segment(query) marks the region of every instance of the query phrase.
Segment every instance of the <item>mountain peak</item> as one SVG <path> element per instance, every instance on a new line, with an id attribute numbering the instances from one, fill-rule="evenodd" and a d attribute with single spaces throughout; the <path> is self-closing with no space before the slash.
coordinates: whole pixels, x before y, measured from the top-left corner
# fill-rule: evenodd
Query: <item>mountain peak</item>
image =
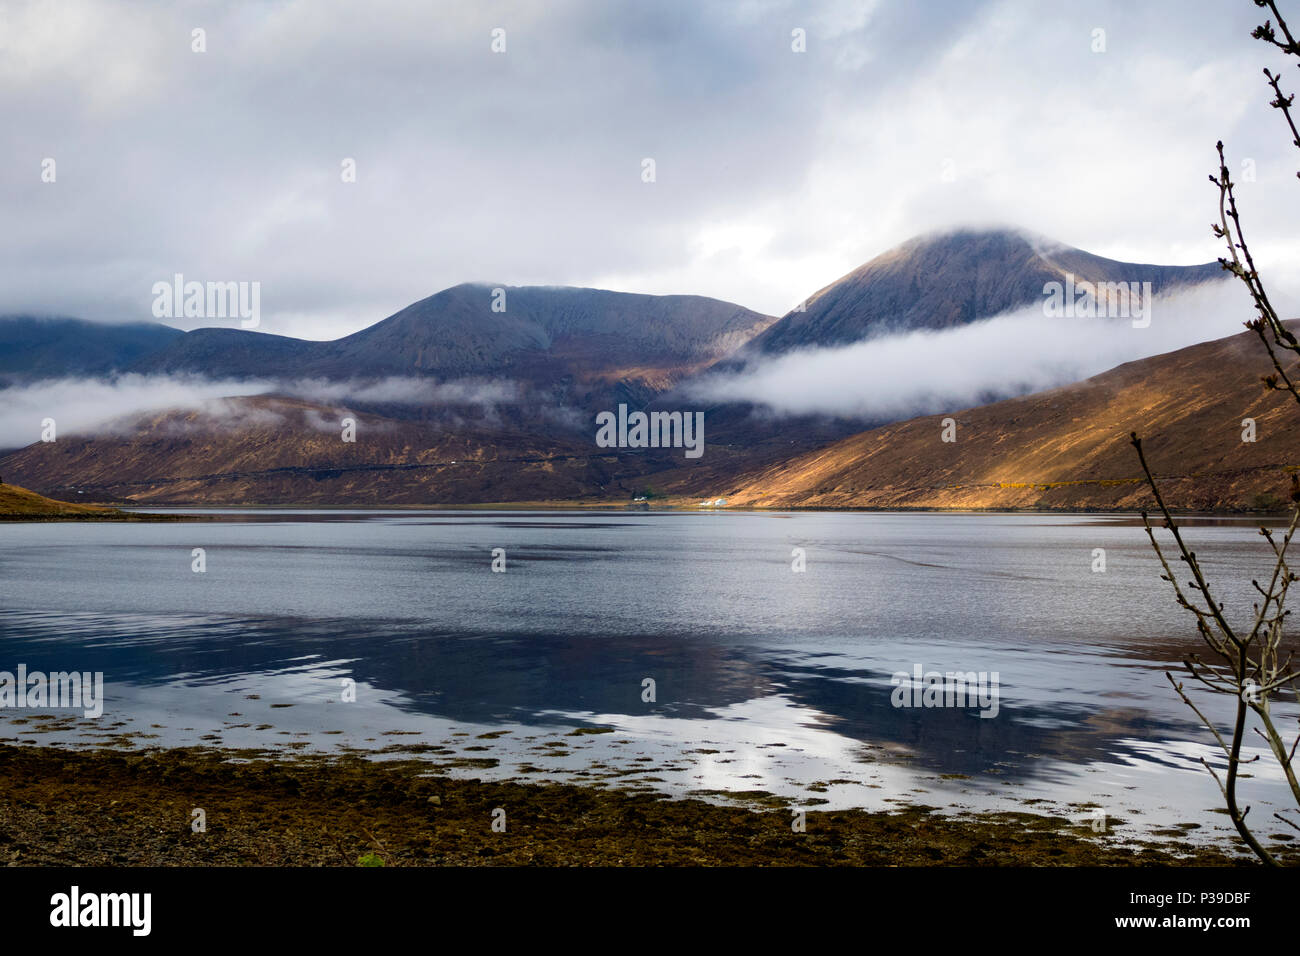
<path id="1" fill-rule="evenodd" d="M 1095 255 L 1022 228 L 970 226 L 918 235 L 878 256 L 810 296 L 801 310 L 792 311 L 755 339 L 752 348 L 767 354 L 779 354 L 801 348 L 842 346 L 877 336 L 916 330 L 952 328 L 1042 302 L 1045 285 L 1069 274 L 1088 282 L 1149 282 L 1153 293 L 1223 278 L 1218 262 L 1192 266 L 1168 266 L 1120 262 Z"/>

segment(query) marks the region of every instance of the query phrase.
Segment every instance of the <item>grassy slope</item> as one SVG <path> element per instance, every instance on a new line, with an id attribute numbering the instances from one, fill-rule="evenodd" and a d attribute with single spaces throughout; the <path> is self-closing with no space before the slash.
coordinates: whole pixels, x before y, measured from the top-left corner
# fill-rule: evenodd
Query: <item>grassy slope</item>
<path id="1" fill-rule="evenodd" d="M 113 513 L 112 509 L 59 501 L 45 497 L 21 487 L 8 484 L 0 484 L 0 517 L 43 517 L 89 515 L 107 515 Z"/>

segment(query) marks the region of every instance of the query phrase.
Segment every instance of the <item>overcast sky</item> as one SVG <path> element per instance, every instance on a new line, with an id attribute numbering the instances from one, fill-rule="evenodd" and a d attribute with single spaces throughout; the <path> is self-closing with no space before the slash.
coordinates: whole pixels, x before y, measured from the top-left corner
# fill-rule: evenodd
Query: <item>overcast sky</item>
<path id="1" fill-rule="evenodd" d="M 321 339 L 349 333 L 456 282 L 583 285 L 639 292 L 708 294 L 776 315 L 862 262 L 918 232 L 959 224 L 1012 223 L 1113 258 L 1166 263 L 1205 262 L 1221 254 L 1207 227 L 1216 214 L 1213 142 L 1223 137 L 1235 166 L 1253 159 L 1258 181 L 1243 184 L 1240 199 L 1257 260 L 1280 269 L 1297 259 L 1298 160 L 1259 71 L 1285 59 L 1248 35 L 1263 13 L 1247 0 L 1079 0 L 1075 3 L 869 0 L 704 2 L 588 0 L 327 3 L 0 2 L 0 309 L 114 320 L 151 319 L 152 285 L 179 272 L 192 281 L 260 281 L 263 330 Z M 341 181 L 343 159 L 356 159 L 356 183 Z M 642 159 L 655 159 L 656 182 L 642 182 Z M 491 51 L 493 28 L 505 29 L 505 53 Z M 44 159 L 56 160 L 56 182 L 41 182 Z M 806 30 L 806 53 L 791 50 L 794 29 Z M 192 52 L 194 28 L 205 30 L 206 52 Z M 1100 28 L 1106 51 L 1092 52 Z"/>

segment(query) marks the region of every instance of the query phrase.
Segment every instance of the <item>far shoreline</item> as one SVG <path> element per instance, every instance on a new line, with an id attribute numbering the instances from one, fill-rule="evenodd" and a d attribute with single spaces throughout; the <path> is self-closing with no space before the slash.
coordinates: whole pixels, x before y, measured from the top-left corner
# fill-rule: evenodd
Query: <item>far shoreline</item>
<path id="1" fill-rule="evenodd" d="M 179 521 L 184 522 L 209 521 L 214 519 L 210 515 L 168 514 L 133 512 L 121 510 L 116 510 L 100 514 L 72 513 L 66 514 L 0 514 L 0 523 L 84 522 L 133 522 L 138 523 Z"/>
<path id="2" fill-rule="evenodd" d="M 1110 516 L 1140 519 L 1145 510 L 1120 508 L 960 508 L 887 506 L 765 506 L 755 505 L 702 507 L 690 499 L 686 501 L 651 502 L 566 500 L 454 503 L 272 503 L 212 504 L 196 503 L 156 505 L 162 512 L 150 512 L 153 516 L 167 518 L 169 512 L 201 512 L 205 515 L 229 511 L 336 511 L 341 512 L 382 511 L 583 511 L 716 514 L 721 513 L 813 513 L 1027 515 L 1052 516 Z M 1289 520 L 1290 511 L 1235 509 L 1207 510 L 1170 510 L 1175 517 L 1212 519 L 1216 518 Z M 119 502 L 105 507 L 131 509 L 138 506 Z M 126 512 L 143 516 L 144 512 Z"/>
<path id="3" fill-rule="evenodd" d="M 221 521 L 227 516 L 267 514 L 268 518 L 277 512 L 374 513 L 468 512 L 493 513 L 681 514 L 717 515 L 722 514 L 822 514 L 903 515 L 1032 516 L 1043 518 L 1110 518 L 1140 526 L 1145 512 L 1138 509 L 1088 508 L 1037 509 L 1031 508 L 975 508 L 787 506 L 700 506 L 694 503 L 666 502 L 519 501 L 497 502 L 416 504 L 406 503 L 328 503 L 169 504 L 157 506 L 160 510 L 135 510 L 138 506 L 127 503 L 93 503 L 94 511 L 26 513 L 0 513 L 0 524 L 37 523 L 197 523 Z M 1171 513 L 1182 522 L 1207 522 L 1226 521 L 1284 526 L 1291 518 L 1286 511 L 1212 510 L 1181 511 L 1171 508 Z M 1152 516 L 1153 527 L 1159 526 L 1164 520 Z"/>

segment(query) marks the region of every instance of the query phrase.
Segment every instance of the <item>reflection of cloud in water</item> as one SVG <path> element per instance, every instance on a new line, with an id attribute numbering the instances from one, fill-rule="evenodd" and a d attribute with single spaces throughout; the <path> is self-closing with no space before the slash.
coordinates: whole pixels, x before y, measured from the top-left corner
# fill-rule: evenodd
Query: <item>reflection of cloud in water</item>
<path id="1" fill-rule="evenodd" d="M 1057 700 L 1003 683 L 1000 715 L 986 720 L 973 709 L 892 707 L 888 667 L 865 666 L 842 655 L 804 655 L 798 659 L 731 641 L 661 634 L 609 639 L 552 635 L 435 634 L 419 625 L 388 621 L 272 619 L 247 620 L 207 616 L 171 619 L 135 615 L 11 614 L 0 618 L 9 657 L 46 669 L 104 670 L 108 680 L 145 686 L 222 684 L 255 674 L 268 683 L 302 674 L 335 683 L 344 676 L 393 694 L 396 706 L 413 713 L 472 723 L 544 723 L 549 714 L 600 714 L 636 718 L 706 721 L 739 704 L 781 696 L 798 722 L 778 728 L 789 737 L 808 727 L 908 755 L 916 766 L 943 773 L 1000 774 L 1012 780 L 1046 772 L 1051 761 L 1079 763 L 1108 756 L 1120 760 L 1160 760 L 1163 750 L 1136 745 L 1186 735 L 1189 723 L 1140 708 Z M 649 676 L 657 682 L 657 703 L 641 701 L 642 681 Z"/>
<path id="2" fill-rule="evenodd" d="M 1130 831 L 1197 820 L 1216 828 L 1217 792 L 1198 759 L 1215 756 L 1174 705 L 1162 713 L 1129 703 L 1163 684 L 1162 667 L 1117 657 L 1104 663 L 1104 693 L 1087 685 L 1070 687 L 1049 666 L 1011 672 L 1008 657 L 976 649 L 1004 673 L 999 717 L 983 720 L 975 710 L 893 708 L 889 677 L 898 662 L 818 652 L 796 656 L 747 644 L 681 635 L 600 638 L 551 635 L 436 634 L 415 623 L 0 611 L 0 633 L 8 660 L 44 670 L 103 670 L 111 704 L 109 716 L 171 745 L 204 743 L 212 733 L 228 746 L 333 748 L 341 745 L 375 751 L 395 743 L 471 743 L 455 733 L 510 729 L 510 735 L 473 742 L 475 754 L 495 764 L 471 772 L 487 776 L 649 786 L 679 795 L 763 791 L 800 804 L 881 809 L 904 801 L 974 809 L 1008 809 L 1032 798 L 1034 811 L 1068 815 L 1093 802 L 1130 819 Z M 1282 801 L 1280 774 L 1264 758 L 1244 783 L 1260 811 Z M 537 736 L 559 735 L 565 747 L 549 762 L 534 753 Z M 352 677 L 361 689 L 357 705 L 338 702 L 341 677 Z M 564 729 L 583 724 L 616 728 L 617 733 L 570 738 Z M 658 703 L 640 701 L 645 676 L 657 681 Z M 941 648 L 912 648 L 941 669 Z M 1079 655 L 1058 655 L 1068 668 L 1079 668 Z M 111 738 L 106 724 L 77 724 Z"/>

